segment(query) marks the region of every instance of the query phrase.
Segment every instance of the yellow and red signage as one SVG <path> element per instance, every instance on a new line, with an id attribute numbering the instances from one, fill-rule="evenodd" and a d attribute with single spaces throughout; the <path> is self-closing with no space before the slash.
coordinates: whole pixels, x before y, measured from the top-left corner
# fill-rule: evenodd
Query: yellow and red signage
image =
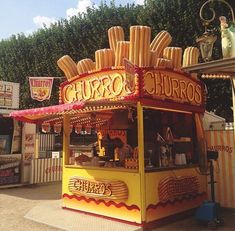
<path id="1" fill-rule="evenodd" d="M 165 70 L 158 70 L 157 69 L 153 70 L 145 71 L 143 76 L 144 82 L 144 96 L 148 97 L 152 97 L 156 99 L 163 100 L 169 100 L 180 103 L 186 103 L 192 105 L 201 106 L 203 103 L 203 92 L 202 85 L 199 81 L 195 80 L 188 76 L 184 74 L 178 72 L 174 72 Z"/>
<path id="2" fill-rule="evenodd" d="M 50 99 L 52 87 L 53 85 L 53 77 L 29 77 L 30 89 L 31 94 L 31 98 L 36 100 L 39 101 L 43 101 L 49 99 Z"/>
<path id="3" fill-rule="evenodd" d="M 213 131 L 206 131 L 206 135 L 207 145 L 208 150 L 218 151 L 218 160 L 214 164 L 214 174 L 216 183 L 215 186 L 215 197 L 218 202 L 224 207 L 235 208 L 235 152 L 234 145 L 235 147 L 234 138 L 234 130 L 215 130 Z M 207 194 L 211 195 L 210 190 L 210 184 L 208 188 L 209 193 Z"/>
<path id="4" fill-rule="evenodd" d="M 67 84 L 62 86 L 62 99 L 63 103 L 69 103 L 77 101 L 82 101 L 87 100 L 91 101 L 105 99 L 110 99 L 129 95 L 129 94 L 133 93 L 130 88 L 126 79 L 126 75 L 124 70 L 110 70 L 108 71 L 104 71 L 88 75 L 82 78 L 79 78 L 73 81 L 67 82 Z"/>
<path id="5" fill-rule="evenodd" d="M 69 191 L 74 194 L 77 195 L 85 196 L 93 198 L 104 198 L 112 200 L 124 200 L 128 199 L 128 190 L 127 186 L 124 181 L 116 180 L 96 180 L 83 178 L 75 176 L 76 177 L 71 177 L 69 180 Z"/>
<path id="6" fill-rule="evenodd" d="M 127 100 L 132 98 L 141 99 L 139 98 L 148 99 L 154 99 L 156 103 L 172 103 L 176 105 L 186 105 L 190 106 L 190 110 L 194 111 L 194 109 L 204 111 L 204 85 L 199 81 L 194 79 L 189 75 L 180 71 L 169 70 L 164 68 L 142 68 L 135 66 L 128 62 L 124 69 L 107 69 L 96 72 L 90 74 L 86 74 L 82 77 L 78 77 L 71 81 L 66 82 L 61 85 L 61 99 L 62 103 L 70 103 L 78 101 L 119 100 Z"/>

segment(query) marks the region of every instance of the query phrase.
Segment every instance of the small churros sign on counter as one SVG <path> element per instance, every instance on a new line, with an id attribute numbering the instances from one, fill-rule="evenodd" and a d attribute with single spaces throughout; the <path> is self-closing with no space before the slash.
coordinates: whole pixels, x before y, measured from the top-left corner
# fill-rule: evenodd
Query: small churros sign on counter
<path id="1" fill-rule="evenodd" d="M 75 195 L 86 196 L 93 198 L 105 198 L 115 200 L 124 200 L 128 199 L 128 190 L 127 186 L 124 181 L 114 180 L 101 180 L 89 179 L 76 176 L 74 176 L 70 178 L 69 183 L 69 191 Z"/>
<path id="2" fill-rule="evenodd" d="M 167 177 L 161 180 L 158 186 L 159 200 L 162 201 L 166 201 L 181 197 L 190 195 L 197 194 L 199 190 L 199 181 L 197 177 L 198 176 L 184 176 L 180 177 Z"/>

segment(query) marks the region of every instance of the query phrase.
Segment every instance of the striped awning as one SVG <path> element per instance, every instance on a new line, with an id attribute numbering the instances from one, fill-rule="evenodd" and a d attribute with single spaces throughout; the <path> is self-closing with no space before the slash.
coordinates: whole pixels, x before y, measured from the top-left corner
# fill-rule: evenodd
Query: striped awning
<path id="1" fill-rule="evenodd" d="M 105 101 L 93 102 L 87 102 L 79 101 L 79 102 L 64 104 L 56 105 L 45 107 L 15 111 L 11 113 L 10 112 L 10 116 L 20 121 L 24 122 L 41 124 L 46 122 L 51 123 L 57 123 L 62 122 L 63 118 L 63 115 L 70 115 L 71 117 L 71 121 L 79 121 L 82 117 L 86 116 L 86 114 L 94 112 L 102 112 L 115 110 L 120 109 L 125 109 L 126 107 L 126 102 L 125 104 L 118 102 L 109 102 Z"/>

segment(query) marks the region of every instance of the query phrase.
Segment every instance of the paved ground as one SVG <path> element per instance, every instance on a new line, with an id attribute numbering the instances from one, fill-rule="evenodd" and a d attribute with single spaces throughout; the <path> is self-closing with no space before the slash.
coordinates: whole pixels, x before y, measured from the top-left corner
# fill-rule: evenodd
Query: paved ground
<path id="1" fill-rule="evenodd" d="M 117 223 L 93 217 L 75 212 L 60 209 L 61 185 L 60 183 L 52 183 L 54 184 L 20 187 L 22 188 L 0 189 L 0 231 L 45 231 L 62 230 L 73 231 L 77 230 L 82 231 L 91 231 L 95 230 L 98 231 L 131 230 L 140 231 L 141 229 L 134 228 L 130 226 Z M 153 230 L 157 231 L 207 231 L 207 228 L 197 223 L 193 217 L 192 217 Z M 222 212 L 225 219 L 225 226 L 218 227 L 218 231 L 235 231 L 235 210 L 226 210 Z"/>
<path id="2" fill-rule="evenodd" d="M 3 231 L 50 231 L 59 230 L 46 225 L 34 222 L 23 217 L 29 212 L 29 211 L 37 205 L 44 202 L 48 201 L 57 200 L 61 198 L 61 184 L 52 184 L 44 186 L 34 186 L 17 188 L 5 189 L 0 189 L 0 230 Z"/>

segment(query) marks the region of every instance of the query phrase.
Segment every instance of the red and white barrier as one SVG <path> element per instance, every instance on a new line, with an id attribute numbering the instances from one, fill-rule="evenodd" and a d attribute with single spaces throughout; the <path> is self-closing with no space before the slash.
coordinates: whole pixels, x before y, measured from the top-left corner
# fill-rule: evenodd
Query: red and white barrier
<path id="1" fill-rule="evenodd" d="M 223 131 L 206 131 L 206 135 L 207 143 L 208 150 L 218 151 L 219 156 L 217 161 L 214 161 L 214 172 L 216 184 L 215 185 L 215 200 L 221 204 L 221 206 L 226 207 L 235 208 L 235 160 L 234 141 L 235 143 L 234 136 L 234 130 L 225 130 Z M 208 195 L 210 196 L 210 185 L 209 187 Z"/>
<path id="2" fill-rule="evenodd" d="M 31 162 L 31 171 L 30 182 L 31 184 L 42 183 L 50 182 L 61 181 L 62 179 L 62 158 L 47 158 L 45 159 L 33 159 Z"/>

